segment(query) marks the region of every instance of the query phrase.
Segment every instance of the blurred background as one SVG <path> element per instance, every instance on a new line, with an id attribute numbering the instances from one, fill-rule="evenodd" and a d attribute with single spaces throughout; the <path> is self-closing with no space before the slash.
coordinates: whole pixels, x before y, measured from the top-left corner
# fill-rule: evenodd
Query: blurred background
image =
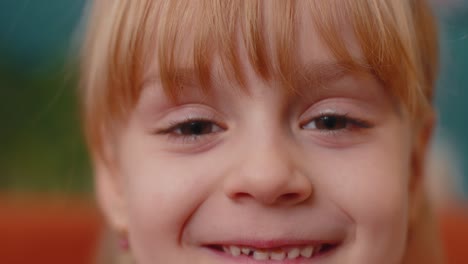
<path id="1" fill-rule="evenodd" d="M 77 59 L 79 36 L 78 28 L 85 8 L 85 0 L 55 0 L 39 1 L 17 0 L 0 0 L 0 263 L 10 264 L 31 263 L 67 263 L 78 264 L 89 263 L 94 257 L 100 229 L 100 219 L 92 199 L 90 168 L 81 134 L 79 111 L 77 107 Z"/>
<path id="2" fill-rule="evenodd" d="M 73 263 L 88 263 L 94 258 L 101 225 L 101 221 L 93 202 L 91 172 L 81 134 L 79 111 L 77 107 L 77 57 L 80 34 L 79 28 L 85 7 L 85 0 L 56 0 L 40 1 L 18 0 L 0 0 L 0 263 Z M 450 263 L 463 263 L 456 256 L 464 254 L 453 245 L 462 241 L 445 234 L 454 231 L 468 237 L 466 224 L 468 186 L 468 0 L 434 0 L 439 19 L 441 47 L 441 75 L 438 83 L 437 106 L 439 117 L 432 155 L 428 170 L 429 186 L 434 200 L 441 212 L 441 228 L 448 245 Z M 459 229 L 464 224 L 466 229 Z"/>

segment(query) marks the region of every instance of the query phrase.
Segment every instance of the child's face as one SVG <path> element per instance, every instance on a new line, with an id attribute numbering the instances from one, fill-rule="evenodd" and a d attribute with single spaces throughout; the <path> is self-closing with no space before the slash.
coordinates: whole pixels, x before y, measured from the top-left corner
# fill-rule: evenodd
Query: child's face
<path id="1" fill-rule="evenodd" d="M 128 229 L 132 253 L 139 263 L 353 263 L 398 263 L 403 255 L 406 243 L 411 192 L 409 187 L 414 149 L 410 122 L 407 113 L 401 109 L 372 75 L 354 75 L 343 70 L 317 35 L 308 28 L 302 28 L 299 33 L 299 55 L 303 67 L 296 76 L 300 96 L 285 92 L 278 81 L 264 82 L 249 65 L 245 51 L 240 52 L 246 79 L 246 90 L 232 88 L 233 84 L 222 73 L 222 66 L 215 61 L 213 73 L 214 83 L 212 92 L 206 96 L 194 87 L 185 89 L 176 105 L 166 97 L 159 82 L 149 83 L 143 90 L 139 101 L 119 139 L 116 175 L 105 169 L 98 172 L 98 189 L 102 203 L 116 227 Z M 355 56 L 362 57 L 352 36 L 344 36 Z M 312 23 L 305 15 L 303 25 Z M 320 86 L 310 80 L 320 80 Z M 265 258 L 276 259 L 269 262 Z"/>

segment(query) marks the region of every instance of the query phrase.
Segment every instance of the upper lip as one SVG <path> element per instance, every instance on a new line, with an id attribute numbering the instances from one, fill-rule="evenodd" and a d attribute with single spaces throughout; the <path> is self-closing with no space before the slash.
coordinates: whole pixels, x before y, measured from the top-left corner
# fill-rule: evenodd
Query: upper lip
<path id="1" fill-rule="evenodd" d="M 307 210 L 306 212 L 298 211 L 296 218 L 290 215 L 280 214 L 281 211 L 270 211 L 269 214 L 245 214 L 247 217 L 232 217 L 245 213 L 241 210 L 220 211 L 216 218 L 208 218 L 203 213 L 201 217 L 192 218 L 188 225 L 183 229 L 182 239 L 192 244 L 204 247 L 215 246 L 229 246 L 248 247 L 260 249 L 293 248 L 293 247 L 316 246 L 327 244 L 332 245 L 338 245 L 344 243 L 350 235 L 353 225 L 349 220 L 333 210 L 319 209 L 315 210 Z M 210 224 L 205 224 L 208 220 Z"/>
<path id="2" fill-rule="evenodd" d="M 254 248 L 261 249 L 286 248 L 308 246 L 317 246 L 325 244 L 335 245 L 339 243 L 339 240 L 298 240 L 278 239 L 272 240 L 244 239 L 237 240 L 223 240 L 215 241 L 207 243 L 203 243 L 203 245 L 208 246 L 220 245 L 225 246 L 233 245 L 237 246 Z"/>
<path id="3" fill-rule="evenodd" d="M 295 247 L 327 245 L 336 245 L 342 243 L 346 237 L 346 230 L 343 226 L 325 225 L 314 225 L 304 229 L 288 226 L 284 226 L 277 228 L 251 228 L 228 228 L 218 229 L 212 233 L 206 234 L 198 240 L 198 244 L 204 246 L 233 246 L 248 247 L 260 249 L 290 248 Z M 233 230 L 239 230 L 237 232 Z"/>

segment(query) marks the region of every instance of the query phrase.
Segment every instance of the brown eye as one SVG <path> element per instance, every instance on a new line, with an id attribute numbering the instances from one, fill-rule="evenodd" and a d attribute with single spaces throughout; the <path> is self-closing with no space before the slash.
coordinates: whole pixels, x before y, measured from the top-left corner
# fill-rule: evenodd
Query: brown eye
<path id="1" fill-rule="evenodd" d="M 346 129 L 348 126 L 350 121 L 346 116 L 330 115 L 325 115 L 316 118 L 312 120 L 306 124 L 301 127 L 304 129 L 308 129 L 325 130 L 329 131 Z"/>
<path id="2" fill-rule="evenodd" d="M 218 132 L 222 129 L 221 128 L 212 122 L 208 121 L 190 121 L 177 125 L 173 130 L 175 134 L 186 136 L 198 136 L 213 133 Z"/>
<path id="3" fill-rule="evenodd" d="M 317 129 L 324 130 L 337 130 L 344 129 L 346 128 L 348 124 L 348 120 L 346 117 L 334 116 L 322 116 L 315 120 L 315 125 Z"/>

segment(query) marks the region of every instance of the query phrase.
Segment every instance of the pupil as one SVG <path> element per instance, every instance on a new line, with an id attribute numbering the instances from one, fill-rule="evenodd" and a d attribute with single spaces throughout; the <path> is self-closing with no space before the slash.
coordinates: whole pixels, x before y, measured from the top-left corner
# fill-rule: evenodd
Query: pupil
<path id="1" fill-rule="evenodd" d="M 191 124 L 190 122 L 190 127 L 192 134 L 201 134 L 203 131 L 204 124 L 203 124 L 200 122 L 192 122 Z"/>
<path id="2" fill-rule="evenodd" d="M 191 122 L 181 127 L 181 130 L 182 134 L 189 135 L 200 135 L 205 133 L 209 133 L 209 129 L 210 129 L 209 125 L 205 122 Z"/>
<path id="3" fill-rule="evenodd" d="M 345 118 L 334 116 L 323 116 L 318 120 L 317 127 L 318 129 L 331 130 L 337 130 L 346 128 L 347 123 L 347 119 Z"/>
<path id="4" fill-rule="evenodd" d="M 324 125 L 327 129 L 332 129 L 336 126 L 337 120 L 337 118 L 335 117 L 326 116 L 322 118 Z"/>

